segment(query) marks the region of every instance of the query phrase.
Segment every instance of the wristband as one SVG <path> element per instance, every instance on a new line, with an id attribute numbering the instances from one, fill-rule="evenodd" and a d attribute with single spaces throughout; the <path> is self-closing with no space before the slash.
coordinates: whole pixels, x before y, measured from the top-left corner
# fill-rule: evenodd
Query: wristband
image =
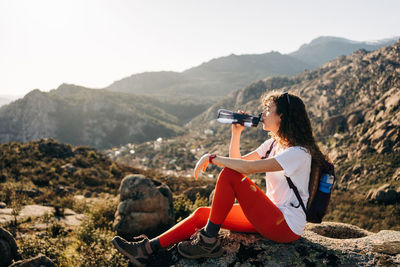
<path id="1" fill-rule="evenodd" d="M 214 164 L 212 160 L 218 156 L 215 154 L 211 154 L 209 157 L 209 163 Z"/>

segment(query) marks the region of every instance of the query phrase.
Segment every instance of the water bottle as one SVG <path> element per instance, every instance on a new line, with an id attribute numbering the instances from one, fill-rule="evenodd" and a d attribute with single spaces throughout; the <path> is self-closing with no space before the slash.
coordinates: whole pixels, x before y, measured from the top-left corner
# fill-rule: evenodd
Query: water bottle
<path id="1" fill-rule="evenodd" d="M 221 123 L 232 124 L 240 124 L 247 127 L 257 127 L 257 126 L 261 119 L 262 115 L 262 113 L 261 113 L 257 116 L 244 114 L 242 113 L 236 113 L 229 110 L 223 109 L 219 109 L 218 112 L 217 121 Z"/>
<path id="2" fill-rule="evenodd" d="M 319 189 L 322 192 L 330 194 L 329 193 L 331 192 L 331 188 L 333 184 L 334 180 L 334 176 L 330 174 L 324 174 L 320 182 Z"/>

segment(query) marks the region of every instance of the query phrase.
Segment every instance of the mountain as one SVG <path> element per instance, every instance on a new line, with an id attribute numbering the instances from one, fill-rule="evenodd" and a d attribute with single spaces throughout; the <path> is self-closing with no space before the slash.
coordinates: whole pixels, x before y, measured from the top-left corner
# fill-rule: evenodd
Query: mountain
<path id="1" fill-rule="evenodd" d="M 6 105 L 7 104 L 11 102 L 12 102 L 12 100 L 8 98 L 2 97 L 0 97 L 0 106 Z"/>
<path id="2" fill-rule="evenodd" d="M 399 38 L 397 37 L 380 40 L 373 42 L 362 42 L 349 40 L 344 38 L 328 36 L 322 36 L 313 40 L 308 44 L 303 45 L 295 52 L 288 54 L 302 61 L 312 65 L 318 67 L 322 65 L 326 62 L 334 59 L 342 55 L 348 55 L 355 51 L 360 49 L 364 49 L 368 51 L 373 51 L 381 47 L 391 45 L 396 42 Z"/>
<path id="3" fill-rule="evenodd" d="M 243 87 L 252 82 L 269 76 L 298 74 L 305 69 L 313 67 L 291 56 L 283 55 L 277 52 L 272 52 L 258 55 L 231 55 L 211 60 L 196 67 L 191 68 L 181 73 L 175 72 L 148 72 L 133 75 L 115 82 L 105 89 L 112 91 L 119 91 L 129 93 L 152 95 L 173 95 L 177 97 L 184 95 L 201 96 L 223 96 L 230 92 Z"/>
<path id="4" fill-rule="evenodd" d="M 230 138 L 230 126 L 215 122 L 218 108 L 241 109 L 253 114 L 257 114 L 262 111 L 260 97 L 271 90 L 286 91 L 299 95 L 305 101 L 318 141 L 335 165 L 338 179 L 331 206 L 331 211 L 327 217 L 335 221 L 350 222 L 371 230 L 383 229 L 384 225 L 396 228 L 400 223 L 400 200 L 394 189 L 400 190 L 400 40 L 394 44 L 371 52 L 359 50 L 348 56 L 341 56 L 312 71 L 307 71 L 292 77 L 271 77 L 254 83 L 242 89 L 234 91 L 194 119 L 186 126 L 189 133 L 159 145 L 156 151 L 153 145 L 140 144 L 137 148 L 138 153 L 134 157 L 148 157 L 147 167 L 160 168 L 190 173 L 198 158 L 205 153 L 215 153 L 219 155 L 227 155 Z M 241 149 L 242 155 L 253 150 L 268 137 L 260 128 L 245 130 L 242 138 Z M 384 195 L 393 193 L 393 197 L 378 200 L 372 197 L 377 190 Z M 172 162 L 171 158 L 185 159 L 184 163 Z M 214 173 L 212 167 L 207 173 Z M 193 157 L 192 163 L 187 161 Z"/>
<path id="5" fill-rule="evenodd" d="M 264 78 L 272 76 L 290 76 L 298 74 L 304 70 L 317 68 L 326 62 L 342 55 L 348 55 L 359 49 L 365 49 L 369 51 L 375 50 L 381 47 L 393 44 L 396 40 L 395 38 L 387 39 L 374 42 L 358 42 L 336 37 L 320 37 L 313 40 L 308 44 L 304 44 L 296 51 L 287 55 L 274 52 L 260 54 L 238 55 L 232 54 L 228 56 L 216 58 L 202 64 L 182 72 L 148 72 L 136 74 L 127 77 L 113 83 L 105 89 L 113 91 L 119 91 L 128 93 L 141 94 L 164 97 L 173 95 L 175 99 L 184 96 L 201 96 L 210 103 L 214 103 L 222 97 L 233 91 L 244 87 L 251 83 Z"/>
<path id="6" fill-rule="evenodd" d="M 98 148 L 109 148 L 120 144 L 143 142 L 161 137 L 170 137 L 183 133 L 182 119 L 189 114 L 181 114 L 180 109 L 197 113 L 198 106 L 187 104 L 177 104 L 161 103 L 153 98 L 103 90 L 96 90 L 67 84 L 63 84 L 58 89 L 45 93 L 38 90 L 33 90 L 23 98 L 0 108 L 0 142 L 18 141 L 23 142 L 43 138 L 54 138 L 67 143 L 79 145 L 88 145 Z"/>

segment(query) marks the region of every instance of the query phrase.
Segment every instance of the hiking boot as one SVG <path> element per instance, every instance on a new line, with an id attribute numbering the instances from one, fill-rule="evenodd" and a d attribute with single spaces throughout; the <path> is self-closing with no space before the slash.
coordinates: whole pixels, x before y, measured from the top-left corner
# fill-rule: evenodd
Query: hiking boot
<path id="1" fill-rule="evenodd" d="M 140 241 L 136 242 L 129 242 L 121 237 L 117 236 L 112 239 L 112 243 L 119 252 L 128 257 L 132 264 L 136 266 L 145 266 L 146 261 L 152 253 L 149 240 L 146 235 L 142 235 L 137 237 L 134 237 L 134 239 L 144 238 Z"/>
<path id="2" fill-rule="evenodd" d="M 211 243 L 204 242 L 206 240 L 210 240 L 214 239 L 206 236 L 203 229 L 202 231 L 197 231 L 191 236 L 190 241 L 183 241 L 178 244 L 177 248 L 179 253 L 183 256 L 190 259 L 197 259 L 205 257 L 210 257 L 214 258 L 219 257 L 223 254 L 223 251 L 219 239 L 215 238 L 215 242 Z"/>

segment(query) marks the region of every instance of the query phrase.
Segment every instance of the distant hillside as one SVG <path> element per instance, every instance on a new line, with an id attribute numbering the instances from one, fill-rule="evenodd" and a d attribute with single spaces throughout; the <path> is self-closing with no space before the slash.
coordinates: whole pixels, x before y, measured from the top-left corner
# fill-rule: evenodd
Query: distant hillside
<path id="1" fill-rule="evenodd" d="M 384 229 L 386 224 L 397 229 L 400 224 L 400 199 L 385 203 L 370 202 L 366 200 L 369 190 L 380 187 L 384 184 L 390 184 L 390 188 L 400 188 L 400 40 L 393 45 L 370 52 L 360 50 L 346 57 L 342 56 L 313 71 L 307 71 L 293 77 L 273 77 L 253 83 L 245 88 L 231 93 L 186 125 L 190 133 L 178 138 L 164 142 L 156 147 L 151 144 L 138 145 L 136 157 L 145 157 L 152 154 L 146 164 L 152 168 L 167 168 L 173 170 L 191 172 L 198 158 L 203 154 L 212 152 L 221 155 L 227 155 L 230 138 L 230 126 L 216 123 L 216 112 L 219 108 L 242 109 L 254 114 L 261 112 L 260 97 L 266 92 L 273 90 L 287 91 L 300 95 L 305 102 L 313 124 L 317 138 L 335 164 L 338 180 L 328 219 L 349 222 L 371 230 Z M 260 128 L 245 129 L 242 139 L 242 154 L 250 152 L 268 137 Z M 186 159 L 182 164 L 177 160 Z M 192 164 L 187 161 L 193 158 Z"/>
<path id="2" fill-rule="evenodd" d="M 312 68 L 312 66 L 292 57 L 275 52 L 256 55 L 232 55 L 211 60 L 198 66 L 185 71 L 181 73 L 173 72 L 148 72 L 134 75 L 115 82 L 105 89 L 113 91 L 118 91 L 137 94 L 156 95 L 173 95 L 177 97 L 183 95 L 206 96 L 222 96 L 228 93 L 243 87 L 252 82 L 269 76 L 280 75 L 292 75 L 297 74 L 306 69 Z"/>
<path id="3" fill-rule="evenodd" d="M 172 95 L 176 98 L 187 95 L 194 96 L 213 96 L 220 97 L 236 90 L 244 87 L 251 83 L 264 78 L 272 76 L 290 76 L 298 74 L 306 69 L 310 70 L 320 66 L 324 63 L 337 57 L 343 55 L 348 55 L 359 49 L 364 49 L 371 51 L 394 43 L 396 39 L 381 40 L 374 43 L 362 42 L 358 42 L 336 37 L 320 37 L 313 40 L 308 44 L 304 44 L 300 49 L 292 53 L 285 55 L 275 52 L 261 54 L 243 55 L 231 55 L 213 59 L 198 66 L 194 67 L 182 72 L 148 72 L 135 74 L 115 82 L 105 89 L 107 90 L 138 94 L 164 96 L 168 96 Z M 210 98 L 211 103 L 215 103 L 214 99 Z"/>
<path id="4" fill-rule="evenodd" d="M 28 93 L 25 97 L 0 108 L 0 142 L 18 141 L 23 142 L 43 138 L 54 138 L 63 142 L 78 145 L 88 145 L 99 148 L 109 148 L 121 144 L 142 142 L 160 137 L 170 137 L 183 133 L 182 125 L 184 120 L 190 118 L 201 111 L 204 107 L 191 103 L 173 104 L 163 103 L 152 98 L 102 90 L 96 90 L 65 84 L 47 94 L 37 90 Z"/>
<path id="5" fill-rule="evenodd" d="M 349 40 L 344 38 L 327 36 L 322 36 L 313 40 L 308 44 L 304 44 L 295 52 L 288 54 L 302 61 L 317 67 L 322 65 L 326 62 L 334 59 L 340 56 L 344 55 L 348 55 L 359 49 L 364 49 L 368 51 L 373 51 L 381 47 L 391 45 L 397 41 L 400 37 L 386 39 L 373 42 L 361 42 Z"/>

